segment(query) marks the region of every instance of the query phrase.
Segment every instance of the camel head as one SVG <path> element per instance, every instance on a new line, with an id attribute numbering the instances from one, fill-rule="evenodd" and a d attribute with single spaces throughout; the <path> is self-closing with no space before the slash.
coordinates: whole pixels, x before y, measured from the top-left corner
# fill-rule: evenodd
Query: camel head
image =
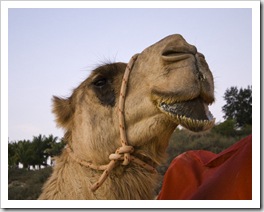
<path id="1" fill-rule="evenodd" d="M 207 106 L 214 102 L 214 84 L 212 74 L 205 60 L 205 56 L 197 51 L 196 47 L 187 43 L 181 35 L 173 35 L 165 38 L 147 49 L 139 56 L 139 59 L 146 62 L 137 64 L 139 70 L 149 70 L 145 77 L 151 86 L 149 89 L 151 94 L 151 99 L 156 107 L 162 112 L 168 115 L 172 121 L 192 131 L 197 132 L 209 129 L 214 125 L 214 120 Z M 154 55 L 151 57 L 148 55 Z"/>
<path id="2" fill-rule="evenodd" d="M 212 74 L 206 62 L 204 55 L 198 52 L 195 46 L 188 44 L 181 35 L 170 35 L 149 47 L 139 54 L 134 64 L 127 82 L 127 92 L 125 98 L 124 112 L 127 138 L 129 144 L 135 148 L 135 154 L 149 158 L 157 164 L 161 162 L 170 137 L 175 128 L 179 125 L 196 132 L 210 129 L 214 124 L 214 119 L 208 109 L 208 105 L 212 104 L 214 100 L 214 84 Z M 62 98 L 54 97 L 54 106 L 53 111 L 56 115 L 58 125 L 64 128 L 66 132 L 65 137 L 79 157 L 97 164 L 107 163 L 109 154 L 113 153 L 120 144 L 118 113 L 118 104 L 120 89 L 126 65 L 125 63 L 114 63 L 100 66 L 93 71 L 90 76 L 77 87 L 69 98 Z"/>

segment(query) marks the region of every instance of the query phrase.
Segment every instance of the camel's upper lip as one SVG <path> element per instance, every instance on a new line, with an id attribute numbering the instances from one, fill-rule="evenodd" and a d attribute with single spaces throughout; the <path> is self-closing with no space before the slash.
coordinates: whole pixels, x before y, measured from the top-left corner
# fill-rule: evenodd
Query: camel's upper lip
<path id="1" fill-rule="evenodd" d="M 194 99 L 186 101 L 180 102 L 171 103 L 161 102 L 158 106 L 161 111 L 169 115 L 175 122 L 192 131 L 203 131 L 212 128 L 214 125 L 215 120 L 212 115 L 208 108 L 208 104 L 203 101 L 200 97 Z"/>

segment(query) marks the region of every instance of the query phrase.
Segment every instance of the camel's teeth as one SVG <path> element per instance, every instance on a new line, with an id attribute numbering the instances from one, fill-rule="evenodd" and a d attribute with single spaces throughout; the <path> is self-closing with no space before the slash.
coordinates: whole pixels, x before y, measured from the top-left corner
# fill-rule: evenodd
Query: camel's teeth
<path id="1" fill-rule="evenodd" d="M 192 131 L 204 131 L 210 129 L 214 126 L 215 120 L 215 118 L 214 118 L 210 120 L 202 120 L 192 119 L 183 115 L 175 114 L 173 114 L 165 109 L 167 109 L 167 106 L 165 102 L 163 103 L 161 103 L 159 108 L 160 108 L 161 111 L 169 115 L 176 123 L 181 125 L 186 128 Z"/>

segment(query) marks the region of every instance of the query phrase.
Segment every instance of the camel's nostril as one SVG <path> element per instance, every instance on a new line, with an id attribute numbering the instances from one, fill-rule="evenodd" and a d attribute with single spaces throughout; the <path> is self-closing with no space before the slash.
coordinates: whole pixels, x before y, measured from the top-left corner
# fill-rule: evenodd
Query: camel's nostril
<path id="1" fill-rule="evenodd" d="M 189 58 L 189 57 L 194 56 L 190 53 L 182 52 L 171 50 L 166 50 L 162 52 L 161 56 L 164 61 L 171 62 L 175 62 Z"/>
<path id="2" fill-rule="evenodd" d="M 183 49 L 183 48 L 168 46 L 170 47 L 165 48 L 162 52 L 161 55 L 164 56 L 173 56 L 181 54 L 192 53 L 190 52 L 186 49 Z"/>
<path id="3" fill-rule="evenodd" d="M 173 50 L 166 50 L 162 52 L 162 56 L 172 56 L 178 54 L 179 54 L 181 53 Z"/>

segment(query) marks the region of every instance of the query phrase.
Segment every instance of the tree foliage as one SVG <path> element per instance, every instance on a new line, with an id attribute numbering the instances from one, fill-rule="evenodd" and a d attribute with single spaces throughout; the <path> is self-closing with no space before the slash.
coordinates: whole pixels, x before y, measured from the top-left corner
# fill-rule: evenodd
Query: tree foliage
<path id="1" fill-rule="evenodd" d="M 242 88 L 238 89 L 237 87 L 232 87 L 226 90 L 224 97 L 226 104 L 222 107 L 222 111 L 225 113 L 224 118 L 227 119 L 234 120 L 236 124 L 236 127 L 243 127 L 247 125 L 252 125 L 252 86 L 248 86 L 248 87 L 244 89 Z"/>
<path id="2" fill-rule="evenodd" d="M 17 142 L 9 142 L 8 147 L 8 164 L 10 168 L 15 167 L 17 168 L 19 163 L 23 164 L 23 168 L 28 169 L 32 166 L 35 168 L 38 167 L 39 169 L 41 165 L 43 166 L 47 166 L 47 161 L 49 157 L 53 157 L 59 154 L 64 147 L 66 143 L 62 140 L 58 142 L 58 137 L 54 137 L 52 134 L 47 137 L 40 134 L 39 136 L 33 136 L 33 137 L 32 141 L 28 140 L 21 140 Z"/>
<path id="3" fill-rule="evenodd" d="M 227 119 L 227 120 L 221 123 L 216 124 L 215 126 L 212 130 L 217 133 L 223 136 L 233 136 L 233 137 L 237 135 L 237 131 L 235 125 L 236 124 L 234 120 L 232 119 Z"/>

